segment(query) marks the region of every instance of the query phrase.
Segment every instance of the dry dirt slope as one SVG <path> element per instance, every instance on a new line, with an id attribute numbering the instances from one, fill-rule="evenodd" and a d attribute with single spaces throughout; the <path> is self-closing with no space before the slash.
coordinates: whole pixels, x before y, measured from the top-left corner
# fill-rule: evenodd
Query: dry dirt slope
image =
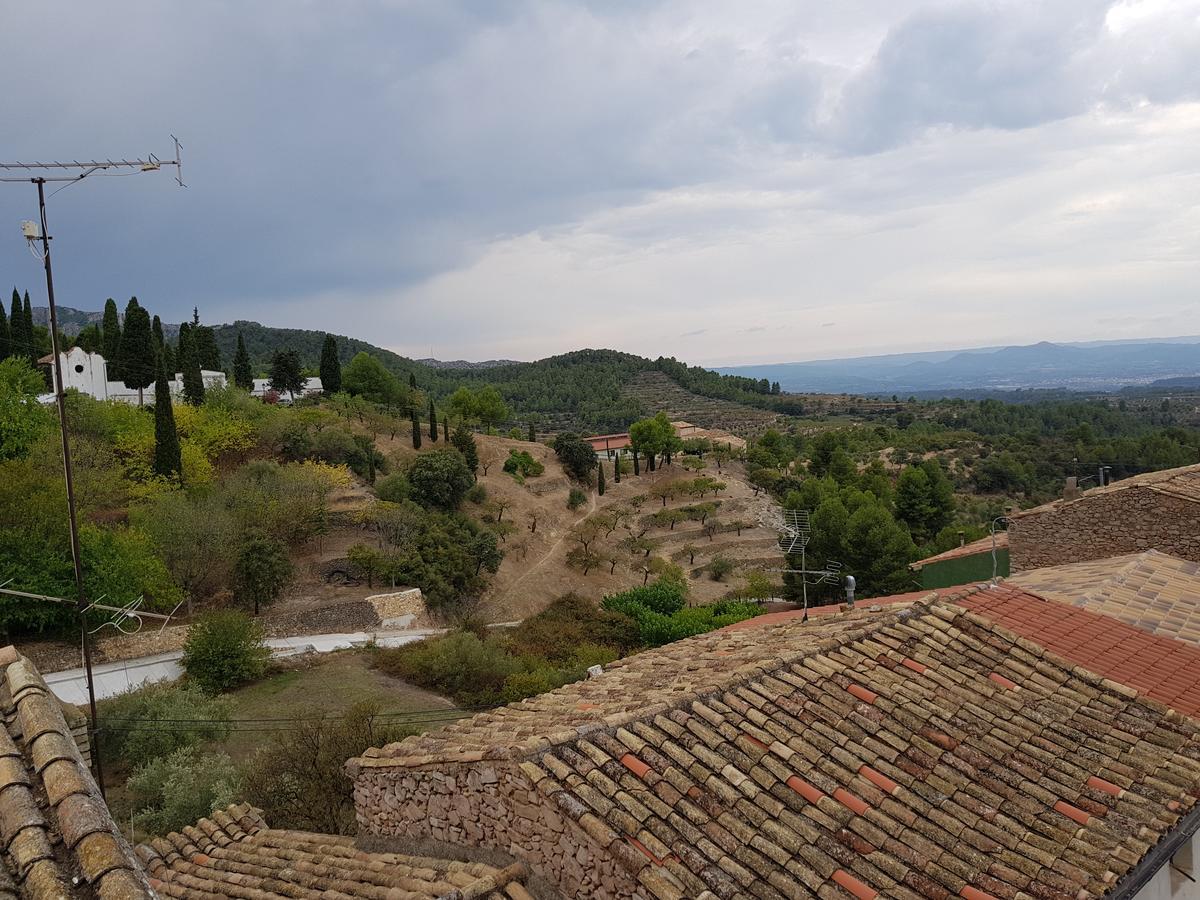
<path id="1" fill-rule="evenodd" d="M 643 576 L 629 567 L 638 557 L 618 549 L 617 542 L 629 533 L 621 529 L 598 541 L 601 550 L 614 552 L 620 560 L 613 571 L 608 563 L 586 575 L 567 564 L 567 555 L 575 545 L 570 536 L 571 528 L 593 514 L 619 505 L 629 506 L 631 498 L 645 494 L 657 480 L 695 477 L 677 464 L 639 477 L 625 475 L 620 485 L 612 483 L 612 463 L 605 460 L 608 487 L 603 498 L 590 489 L 588 505 L 573 512 L 566 507 L 570 485 L 550 448 L 510 439 L 479 437 L 481 451 L 505 459 L 510 448 L 527 449 L 546 465 L 546 473 L 520 486 L 496 464 L 481 479 L 492 500 L 503 498 L 512 505 L 502 515 L 519 529 L 507 537 L 505 559 L 484 598 L 484 613 L 493 621 L 515 620 L 536 613 L 562 594 L 573 592 L 598 601 L 606 594 L 640 584 Z M 719 553 L 747 569 L 777 567 L 783 563 L 772 532 L 756 526 L 764 497 L 755 498 L 736 463 L 718 474 L 712 465 L 702 473 L 721 478 L 729 487 L 717 499 L 721 504 L 714 517 L 725 524 L 739 520 L 752 524 L 738 535 L 734 530 L 707 537 L 697 522 L 678 523 L 674 530 L 652 527 L 645 535 L 660 545 L 653 554 L 670 558 L 689 574 L 692 602 L 709 602 L 743 581 L 736 573 L 722 582 L 714 582 L 700 569 Z M 648 498 L 641 509 L 642 517 L 663 508 L 660 499 Z M 682 549 L 690 543 L 698 549 L 692 565 Z M 668 502 L 668 507 L 680 507 L 697 500 L 680 497 Z M 536 532 L 530 529 L 535 513 L 537 517 Z"/>

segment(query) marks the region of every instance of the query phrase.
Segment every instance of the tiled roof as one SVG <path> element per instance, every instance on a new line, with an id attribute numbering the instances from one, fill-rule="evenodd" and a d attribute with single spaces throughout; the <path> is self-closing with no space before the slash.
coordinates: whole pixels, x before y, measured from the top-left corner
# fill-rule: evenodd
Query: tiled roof
<path id="1" fill-rule="evenodd" d="M 1073 500 L 1056 500 L 1043 505 L 1011 514 L 1009 518 L 1018 519 L 1031 514 L 1043 512 L 1069 504 L 1082 502 L 1095 497 L 1140 487 L 1200 504 L 1200 463 L 1186 466 L 1146 473 L 1119 480 L 1103 487 L 1095 487 L 1083 492 Z"/>
<path id="2" fill-rule="evenodd" d="M 447 738 L 413 738 L 355 762 L 366 767 L 429 765 L 450 752 L 464 738 L 476 757 L 518 755 L 520 768 L 545 796 L 634 874 L 650 896 L 666 900 L 695 896 L 861 897 L 1073 898 L 1106 893 L 1141 860 L 1193 804 L 1200 785 L 1200 724 L 1019 637 L 987 618 L 935 599 L 706 635 L 635 656 L 600 677 L 446 729 Z M 1087 612 L 1038 601 L 1067 615 Z"/>
<path id="3" fill-rule="evenodd" d="M 993 539 L 990 535 L 986 537 L 923 559 L 910 564 L 909 568 L 918 570 L 926 565 L 930 564 L 992 551 L 993 547 Z M 997 532 L 994 545 L 996 549 L 1006 549 L 1008 545 L 1008 537 L 1007 532 Z"/>
<path id="4" fill-rule="evenodd" d="M 369 853 L 355 849 L 354 838 L 268 828 L 256 809 L 244 804 L 218 812 L 183 830 L 138 846 L 137 851 L 149 871 L 154 889 L 163 897 L 209 900 L 228 896 L 265 900 L 276 898 L 377 898 L 381 900 L 420 900 L 424 898 L 510 900 L 533 900 L 522 884 L 527 872 L 520 863 L 503 869 L 482 864 L 389 853 Z"/>
<path id="5" fill-rule="evenodd" d="M 1082 607 L 1154 633 L 1200 644 L 1200 563 L 1184 560 L 1153 550 L 1111 558 L 1032 570 L 1007 578 L 1005 583 L 1019 587 L 1046 599 Z"/>
<path id="6" fill-rule="evenodd" d="M 103 900 L 131 900 L 153 896 L 134 855 L 117 830 L 78 749 L 58 703 L 35 667 L 12 647 L 0 648 L 0 707 L 5 725 L 0 731 L 0 849 L 4 849 L 0 873 L 0 898 L 32 898 L 97 897 Z"/>
<path id="7" fill-rule="evenodd" d="M 1187 715 L 1200 718 L 1200 647 L 1184 641 L 1156 635 L 1095 612 L 1050 601 L 1013 587 L 1003 585 L 979 590 L 953 601 L 1083 667 L 1136 690 Z"/>
<path id="8" fill-rule="evenodd" d="M 621 659 L 606 666 L 602 677 L 590 679 L 456 722 L 429 734 L 411 737 L 380 749 L 369 749 L 357 762 L 367 766 L 387 765 L 397 758 L 406 764 L 454 759 L 474 762 L 485 752 L 493 757 L 518 755 L 576 737 L 578 727 L 624 724 L 651 711 L 659 711 L 677 699 L 710 691 L 723 684 L 767 670 L 783 659 L 836 643 L 841 634 L 863 627 L 865 611 L 830 621 L 825 629 L 790 633 L 709 633 Z"/>

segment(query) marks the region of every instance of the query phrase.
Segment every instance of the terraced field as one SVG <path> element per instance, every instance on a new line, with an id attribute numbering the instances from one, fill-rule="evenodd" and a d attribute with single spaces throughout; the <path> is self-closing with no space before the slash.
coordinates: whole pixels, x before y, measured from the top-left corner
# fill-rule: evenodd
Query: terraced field
<path id="1" fill-rule="evenodd" d="M 625 395 L 637 401 L 643 408 L 652 412 L 665 411 L 674 420 L 683 420 L 708 428 L 720 428 L 743 437 L 761 434 L 766 428 L 781 425 L 787 418 L 783 416 L 731 401 L 704 397 L 686 390 L 664 373 L 651 371 L 639 373 L 626 385 Z"/>

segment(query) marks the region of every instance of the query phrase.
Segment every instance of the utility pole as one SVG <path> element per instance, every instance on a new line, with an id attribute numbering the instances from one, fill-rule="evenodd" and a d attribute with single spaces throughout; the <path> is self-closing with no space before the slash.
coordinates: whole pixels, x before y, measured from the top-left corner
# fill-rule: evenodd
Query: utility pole
<path id="1" fill-rule="evenodd" d="M 39 226 L 35 229 L 32 222 L 23 223 L 24 236 L 31 245 L 40 239 L 41 255 L 45 271 L 56 402 L 59 421 L 70 540 L 76 595 L 76 607 L 80 624 L 83 657 L 89 697 L 89 743 L 96 781 L 102 797 L 104 796 L 103 767 L 98 736 L 98 720 L 92 664 L 91 637 L 86 622 L 86 613 L 89 609 L 84 583 L 68 426 L 66 414 L 64 382 L 59 343 L 48 226 L 45 186 L 48 182 L 67 182 L 64 187 L 111 168 L 135 168 L 143 172 L 158 171 L 163 165 L 174 166 L 177 172 L 176 182 L 182 187 L 180 143 L 173 137 L 176 152 L 174 160 L 164 161 L 151 154 L 145 159 L 78 162 L 24 163 L 0 163 L 1 171 L 80 170 L 78 174 L 53 176 L 37 175 L 30 177 L 0 177 L 1 182 L 31 182 L 38 188 Z"/>

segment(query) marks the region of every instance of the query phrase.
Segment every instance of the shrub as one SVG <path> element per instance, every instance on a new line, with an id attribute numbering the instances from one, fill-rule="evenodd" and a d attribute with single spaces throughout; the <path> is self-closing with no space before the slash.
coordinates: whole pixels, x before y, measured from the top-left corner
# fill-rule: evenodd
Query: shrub
<path id="1" fill-rule="evenodd" d="M 376 492 L 380 500 L 397 503 L 409 499 L 411 487 L 406 477 L 402 474 L 396 473 L 379 480 L 376 484 Z"/>
<path id="2" fill-rule="evenodd" d="M 717 556 L 712 559 L 707 566 L 710 578 L 714 581 L 722 581 L 735 569 L 735 564 L 728 558 L 721 556 Z"/>
<path id="3" fill-rule="evenodd" d="M 378 708 L 369 702 L 360 702 L 350 707 L 343 717 L 306 718 L 295 730 L 277 733 L 260 749 L 246 766 L 243 783 L 245 799 L 261 809 L 273 828 L 304 830 L 326 834 L 354 834 L 355 824 L 352 782 L 344 770 L 345 760 L 360 755 L 367 749 L 396 741 L 415 732 L 412 728 L 386 724 L 380 721 Z"/>
<path id="4" fill-rule="evenodd" d="M 476 483 L 466 492 L 465 499 L 474 504 L 479 505 L 483 504 L 488 499 L 488 493 L 486 487 L 481 483 Z"/>
<path id="5" fill-rule="evenodd" d="M 583 491 L 578 488 L 572 487 L 569 492 L 567 504 L 568 508 L 573 511 L 578 509 L 587 503 L 587 496 Z"/>
<path id="6" fill-rule="evenodd" d="M 146 686 L 117 696 L 103 703 L 100 716 L 102 726 L 98 737 L 104 757 L 122 759 L 134 768 L 166 756 L 179 748 L 196 745 L 201 742 L 223 740 L 229 735 L 231 704 L 228 698 L 207 696 L 196 686 L 159 683 Z M 164 723 L 160 728 L 155 723 Z"/>
<path id="7" fill-rule="evenodd" d="M 505 649 L 500 638 L 494 634 L 482 639 L 470 632 L 460 631 L 379 652 L 376 662 L 383 671 L 449 696 L 463 706 L 490 705 L 498 702 L 506 679 L 523 668 L 520 662 Z"/>
<path id="8" fill-rule="evenodd" d="M 441 449 L 420 455 L 413 462 L 408 473 L 412 499 L 423 506 L 450 511 L 457 509 L 466 493 L 474 483 L 474 479 L 461 453 L 453 449 Z"/>
<path id="9" fill-rule="evenodd" d="M 138 768 L 128 780 L 127 786 L 135 812 L 137 825 L 147 831 L 160 835 L 183 828 L 238 800 L 239 779 L 236 767 L 230 758 L 223 753 L 201 754 L 195 747 L 181 747 L 168 755 L 150 761 Z"/>
<path id="10" fill-rule="evenodd" d="M 513 449 L 504 463 L 503 468 L 505 472 L 522 478 L 539 476 L 544 473 L 544 465 L 526 451 Z"/>
<path id="11" fill-rule="evenodd" d="M 264 644 L 262 627 L 243 613 L 233 610 L 210 613 L 189 628 L 185 644 L 182 665 L 189 679 L 207 693 L 219 693 L 260 677 L 264 671 L 271 651 Z"/>
<path id="12" fill-rule="evenodd" d="M 623 592 L 605 597 L 603 603 L 604 609 L 615 610 L 629 615 L 625 608 L 640 606 L 659 614 L 671 615 L 684 607 L 686 595 L 686 585 L 674 579 L 658 579 L 649 585 L 636 587 Z"/>
<path id="13" fill-rule="evenodd" d="M 541 612 L 524 620 L 508 637 L 509 649 L 517 655 L 539 657 L 558 664 L 565 664 L 571 661 L 578 648 L 586 644 L 613 649 L 623 654 L 635 649 L 639 643 L 636 623 L 626 615 L 599 607 L 595 602 L 573 594 L 567 594 L 555 600 Z"/>

